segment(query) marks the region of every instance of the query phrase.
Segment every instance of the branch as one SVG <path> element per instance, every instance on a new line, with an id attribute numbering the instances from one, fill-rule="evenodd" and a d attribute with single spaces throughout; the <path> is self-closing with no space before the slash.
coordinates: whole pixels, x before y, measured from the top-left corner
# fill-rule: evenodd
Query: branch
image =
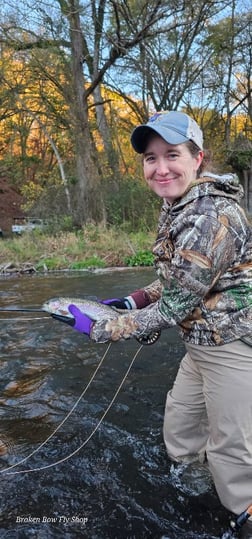
<path id="1" fill-rule="evenodd" d="M 247 99 L 249 99 L 252 94 L 252 90 L 248 91 L 250 92 L 247 92 L 245 96 L 234 106 L 232 110 L 230 110 L 230 115 L 234 115 L 233 114 L 240 105 Z"/>
<path id="2" fill-rule="evenodd" d="M 147 37 L 151 37 L 161 30 L 158 30 L 153 33 L 149 32 L 150 28 L 163 17 L 166 15 L 157 13 L 160 6 L 162 6 L 162 0 L 159 0 L 144 27 L 139 30 L 132 39 L 128 40 L 126 39 L 122 39 L 118 42 L 114 43 L 110 51 L 109 57 L 97 74 L 97 75 L 88 88 L 85 93 L 85 98 L 91 95 L 96 86 L 102 81 L 103 77 L 106 72 L 116 61 L 119 58 L 126 55 L 127 51 L 134 47 Z"/>

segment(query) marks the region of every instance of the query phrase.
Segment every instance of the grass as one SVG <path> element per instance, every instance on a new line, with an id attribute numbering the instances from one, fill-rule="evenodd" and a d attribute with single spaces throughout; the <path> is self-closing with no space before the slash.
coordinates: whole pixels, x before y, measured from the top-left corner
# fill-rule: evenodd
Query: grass
<path id="1" fill-rule="evenodd" d="M 16 268 L 23 264 L 30 264 L 38 271 L 73 269 L 100 268 L 122 266 L 150 265 L 153 259 L 150 252 L 155 236 L 154 232 L 135 232 L 128 233 L 116 228 L 106 228 L 99 226 L 89 225 L 77 232 L 62 232 L 55 235 L 44 234 L 37 231 L 25 234 L 19 237 L 1 240 L 0 269 L 10 263 Z"/>

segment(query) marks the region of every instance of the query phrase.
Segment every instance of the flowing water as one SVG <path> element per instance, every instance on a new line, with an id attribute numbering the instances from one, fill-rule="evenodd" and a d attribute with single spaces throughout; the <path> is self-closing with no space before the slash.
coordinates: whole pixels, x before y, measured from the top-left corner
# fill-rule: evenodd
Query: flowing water
<path id="1" fill-rule="evenodd" d="M 112 344 L 107 352 L 107 344 L 95 344 L 65 325 L 49 317 L 41 319 L 39 315 L 1 313 L 0 318 L 0 475 L 1 502 L 0 538 L 37 538 L 140 539 L 144 538 L 163 539 L 217 539 L 227 527 L 229 515 L 220 505 L 206 468 L 202 466 L 174 467 L 167 457 L 162 438 L 162 424 L 166 392 L 172 386 L 184 348 L 176 330 L 165 330 L 156 345 L 142 347 L 111 407 L 109 406 L 139 346 L 136 340 Z M 118 297 L 150 282 L 154 277 L 151 269 L 122 271 L 6 277 L 1 279 L 1 307 L 20 307 L 39 308 L 45 300 L 60 295 Z M 87 386 L 106 350 L 106 355 L 91 384 Z"/>

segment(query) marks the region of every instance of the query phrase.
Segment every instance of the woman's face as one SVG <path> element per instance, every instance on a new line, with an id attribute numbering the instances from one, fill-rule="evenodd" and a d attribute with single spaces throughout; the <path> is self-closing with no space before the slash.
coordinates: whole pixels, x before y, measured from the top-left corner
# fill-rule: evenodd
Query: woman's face
<path id="1" fill-rule="evenodd" d="M 151 189 L 159 196 L 165 199 L 170 203 L 181 197 L 192 181 L 196 179 L 197 175 L 197 171 L 203 159 L 203 153 L 201 150 L 196 157 L 191 154 L 186 144 L 172 145 L 167 143 L 158 135 L 152 135 L 147 145 L 143 157 L 143 167 L 145 179 Z"/>

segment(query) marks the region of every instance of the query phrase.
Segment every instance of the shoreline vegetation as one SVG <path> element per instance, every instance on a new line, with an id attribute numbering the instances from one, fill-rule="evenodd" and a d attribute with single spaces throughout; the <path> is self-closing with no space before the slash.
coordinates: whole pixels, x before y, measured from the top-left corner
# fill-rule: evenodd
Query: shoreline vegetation
<path id="1" fill-rule="evenodd" d="M 37 230 L 17 237 L 5 238 L 1 240 L 0 266 L 0 275 L 39 273 L 46 273 L 50 271 L 75 271 L 125 267 L 152 266 L 153 262 L 152 247 L 155 237 L 156 231 L 149 231 L 127 232 L 122 229 L 113 227 L 109 228 L 93 225 L 87 225 L 83 230 L 63 232 L 53 235 L 42 233 Z"/>

